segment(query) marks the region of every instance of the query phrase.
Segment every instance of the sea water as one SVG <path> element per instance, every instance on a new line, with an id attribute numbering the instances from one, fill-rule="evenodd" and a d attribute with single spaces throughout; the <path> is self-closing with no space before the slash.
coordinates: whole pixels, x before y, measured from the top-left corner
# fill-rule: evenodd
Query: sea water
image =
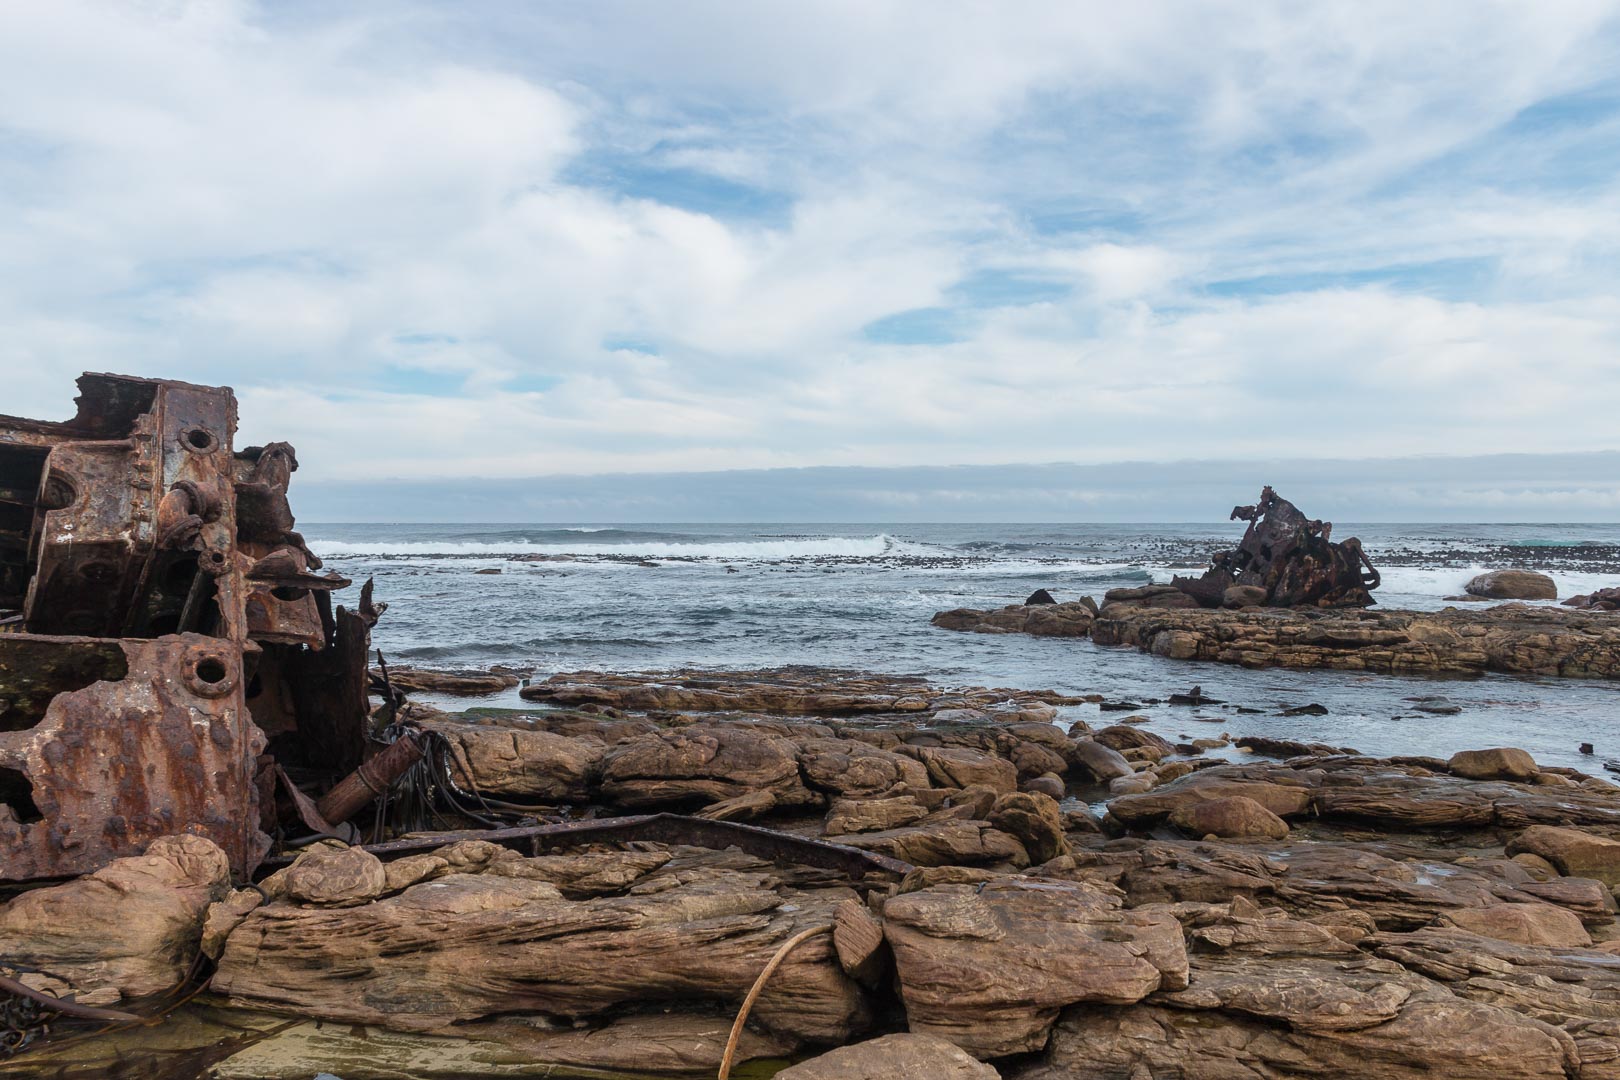
<path id="1" fill-rule="evenodd" d="M 1445 680 L 1321 671 L 1246 670 L 1225 665 L 1169 660 L 1080 640 L 950 632 L 929 625 L 936 610 L 1015 604 L 1040 587 L 1064 601 L 1201 571 L 1213 551 L 1235 544 L 1244 525 L 938 524 L 532 525 L 304 524 L 310 547 L 356 584 L 337 598 L 352 603 L 360 581 L 375 578 L 377 599 L 390 603 L 373 641 L 392 664 L 457 669 L 501 664 L 531 669 L 535 678 L 573 670 L 642 671 L 687 667 L 748 668 L 801 664 L 925 676 L 940 684 L 1048 689 L 1139 702 L 1151 728 L 1169 737 L 1264 735 L 1354 747 L 1363 752 L 1447 755 L 1460 748 L 1521 745 L 1544 763 L 1599 771 L 1603 757 L 1620 757 L 1620 682 L 1493 676 Z M 1620 583 L 1620 525 L 1340 525 L 1334 537 L 1359 536 L 1384 580 L 1376 596 L 1383 608 L 1437 609 L 1484 569 L 1528 568 L 1551 574 L 1562 597 Z M 1193 709 L 1151 703 L 1194 685 L 1226 705 Z M 1417 712 L 1411 698 L 1442 694 L 1463 710 L 1448 717 Z M 1107 723 L 1118 717 L 1093 705 L 1065 708 L 1065 718 Z M 1328 707 L 1326 716 L 1281 716 L 1283 710 L 1310 702 Z M 1581 742 L 1597 743 L 1596 758 L 1576 752 Z"/>

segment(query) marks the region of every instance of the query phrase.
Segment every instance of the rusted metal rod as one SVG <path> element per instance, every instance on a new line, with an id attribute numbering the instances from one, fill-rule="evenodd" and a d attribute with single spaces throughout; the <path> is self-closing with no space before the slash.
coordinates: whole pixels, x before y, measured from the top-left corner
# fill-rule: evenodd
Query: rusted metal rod
<path id="1" fill-rule="evenodd" d="M 343 823 L 389 789 L 395 781 L 423 758 L 424 749 L 414 734 L 407 732 L 339 782 L 316 802 L 316 809 L 322 819 L 334 825 Z"/>
<path id="2" fill-rule="evenodd" d="M 12 978 L 0 976 L 0 992 L 28 998 L 54 1011 L 73 1018 L 117 1022 L 138 1022 L 145 1018 L 132 1013 L 83 1005 L 42 992 Z"/>

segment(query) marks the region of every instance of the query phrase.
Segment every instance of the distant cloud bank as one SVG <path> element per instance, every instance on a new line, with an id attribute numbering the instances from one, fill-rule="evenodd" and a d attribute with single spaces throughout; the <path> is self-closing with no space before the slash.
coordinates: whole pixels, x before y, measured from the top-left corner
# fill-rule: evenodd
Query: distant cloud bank
<path id="1" fill-rule="evenodd" d="M 301 519 L 314 522 L 415 521 L 585 524 L 633 522 L 1206 522 L 1226 520 L 1232 506 L 1253 502 L 1268 483 L 1315 517 L 1346 522 L 1620 522 L 1620 452 L 1574 454 L 1393 458 L 1366 460 L 1296 459 L 1083 465 L 1062 464 L 885 468 L 842 467 L 458 480 L 385 480 L 363 483 L 294 479 L 294 508 Z"/>

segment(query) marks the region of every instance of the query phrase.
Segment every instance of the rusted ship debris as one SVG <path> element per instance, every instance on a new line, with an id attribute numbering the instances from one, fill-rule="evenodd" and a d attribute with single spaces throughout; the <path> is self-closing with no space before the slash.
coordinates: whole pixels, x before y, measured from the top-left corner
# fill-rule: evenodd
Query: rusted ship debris
<path id="1" fill-rule="evenodd" d="M 330 592 L 350 583 L 322 568 L 294 528 L 286 487 L 298 461 L 290 444 L 235 449 L 236 403 L 230 389 L 106 374 L 80 377 L 77 415 L 62 423 L 0 416 L 0 881 L 82 874 L 168 834 L 189 832 L 217 842 L 238 874 L 252 871 L 269 848 L 277 777 L 302 774 L 326 784 L 360 766 L 366 743 L 368 632 L 378 613 L 365 593 L 356 612 L 332 606 Z"/>
<path id="2" fill-rule="evenodd" d="M 1299 509 L 1267 485 L 1256 505 L 1235 507 L 1230 518 L 1250 523 L 1238 547 L 1215 554 L 1210 569 L 1199 578 L 1175 577 L 1171 583 L 1204 607 L 1263 605 L 1281 607 L 1366 607 L 1377 603 L 1370 594 L 1381 582 L 1356 537 L 1337 542 L 1331 540 L 1332 523 L 1307 518 Z"/>

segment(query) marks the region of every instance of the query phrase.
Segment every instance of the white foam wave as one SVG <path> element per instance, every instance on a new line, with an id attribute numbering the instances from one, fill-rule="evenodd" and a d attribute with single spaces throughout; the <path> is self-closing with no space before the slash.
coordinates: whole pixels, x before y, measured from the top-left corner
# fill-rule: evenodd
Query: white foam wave
<path id="1" fill-rule="evenodd" d="M 655 558 L 691 558 L 777 561 L 821 557 L 877 557 L 885 555 L 932 552 L 936 549 L 899 542 L 886 534 L 869 537 L 834 537 L 798 539 L 687 543 L 656 541 L 611 543 L 534 543 L 523 539 L 493 542 L 467 541 L 398 541 L 352 542 L 311 539 L 310 546 L 321 557 L 369 556 L 418 557 L 463 557 L 523 555 L 527 554 Z"/>

